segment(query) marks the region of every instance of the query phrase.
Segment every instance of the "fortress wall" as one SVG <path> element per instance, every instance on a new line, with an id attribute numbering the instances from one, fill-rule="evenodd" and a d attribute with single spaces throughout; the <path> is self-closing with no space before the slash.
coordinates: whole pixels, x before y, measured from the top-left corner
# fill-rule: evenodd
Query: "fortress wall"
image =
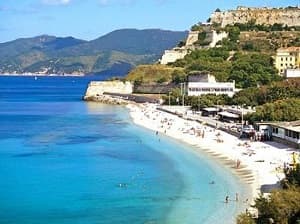
<path id="1" fill-rule="evenodd" d="M 291 26 L 300 26 L 300 8 L 286 8 L 282 9 L 276 8 L 252 8 L 240 7 L 236 10 L 232 10 L 221 12 L 214 12 L 211 16 L 211 23 L 220 23 L 224 27 L 229 24 L 233 25 L 235 23 L 246 23 L 252 20 L 256 20 L 256 24 L 265 24 L 272 25 L 276 23 Z"/>
<path id="2" fill-rule="evenodd" d="M 198 42 L 198 39 L 199 31 L 190 31 L 187 38 L 186 42 L 186 46 L 188 46 L 193 45 L 197 40 Z"/>
<path id="3" fill-rule="evenodd" d="M 209 46 L 211 47 L 215 47 L 217 43 L 218 42 L 222 40 L 223 40 L 223 39 L 228 37 L 228 33 L 224 32 L 217 33 L 215 30 L 212 31 L 213 33 L 211 42 Z"/>
<path id="4" fill-rule="evenodd" d="M 166 64 L 174 62 L 179 59 L 183 59 L 188 52 L 186 51 L 188 50 L 178 50 L 174 49 L 172 50 L 166 50 L 164 53 L 164 54 L 161 59 L 160 63 L 162 64 Z"/>
<path id="5" fill-rule="evenodd" d="M 90 82 L 86 91 L 84 98 L 93 97 L 103 95 L 104 92 L 113 93 L 127 94 L 131 94 L 133 91 L 133 84 L 127 81 L 126 82 L 118 81 L 93 81 L 91 82 Z"/>

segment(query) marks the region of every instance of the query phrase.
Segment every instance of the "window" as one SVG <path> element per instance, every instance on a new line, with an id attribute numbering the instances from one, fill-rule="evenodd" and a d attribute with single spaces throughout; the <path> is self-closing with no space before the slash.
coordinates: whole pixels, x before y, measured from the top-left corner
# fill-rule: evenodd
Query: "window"
<path id="1" fill-rule="evenodd" d="M 294 131 L 293 132 L 293 138 L 295 139 L 299 139 L 299 133 Z"/>
<path id="2" fill-rule="evenodd" d="M 283 61 L 283 58 L 281 56 L 281 61 Z"/>
<path id="3" fill-rule="evenodd" d="M 272 132 L 278 134 L 278 128 L 273 127 L 272 130 Z"/>

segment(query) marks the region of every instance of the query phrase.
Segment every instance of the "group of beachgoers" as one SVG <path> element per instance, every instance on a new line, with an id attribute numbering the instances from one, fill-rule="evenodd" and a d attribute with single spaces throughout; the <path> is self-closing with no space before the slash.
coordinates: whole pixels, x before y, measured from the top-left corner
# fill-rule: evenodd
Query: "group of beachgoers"
<path id="1" fill-rule="evenodd" d="M 221 158 L 225 157 L 234 162 L 232 166 L 236 171 L 246 169 L 252 173 L 254 179 L 251 183 L 253 197 L 255 197 L 260 193 L 261 185 L 277 185 L 284 177 L 284 164 L 291 164 L 296 162 L 292 160 L 292 153 L 297 154 L 297 150 L 275 142 L 268 142 L 252 141 L 240 139 L 216 128 L 211 127 L 197 121 L 186 120 L 176 115 L 161 111 L 156 108 L 156 105 L 150 104 L 143 105 L 129 105 L 131 115 L 135 123 L 155 131 L 156 134 L 163 133 L 169 136 L 183 141 L 196 147 L 195 150 L 205 152 L 217 157 Z M 229 200 L 229 195 L 227 199 Z"/>

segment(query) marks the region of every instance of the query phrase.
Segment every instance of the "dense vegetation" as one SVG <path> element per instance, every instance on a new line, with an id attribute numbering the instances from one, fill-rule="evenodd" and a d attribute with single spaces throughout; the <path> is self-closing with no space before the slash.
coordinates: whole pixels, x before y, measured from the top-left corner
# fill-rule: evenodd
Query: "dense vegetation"
<path id="1" fill-rule="evenodd" d="M 258 218 L 252 218 L 251 214 L 247 213 L 241 214 L 237 219 L 237 224 L 266 224 L 270 223 L 287 224 L 295 224 L 300 223 L 300 184 L 300 167 L 299 163 L 295 169 L 289 168 L 285 169 L 286 179 L 282 183 L 284 189 L 273 190 L 269 196 L 265 196 L 261 195 L 256 199 L 253 207 L 258 210 Z"/>
<path id="2" fill-rule="evenodd" d="M 0 43 L 0 73 L 11 73 L 40 72 L 61 74 L 77 72 L 84 73 L 98 73 L 106 71 L 113 75 L 120 76 L 127 74 L 129 70 L 139 64 L 152 63 L 156 61 L 160 57 L 164 50 L 174 47 L 179 41 L 186 37 L 187 32 L 176 32 L 153 29 L 146 30 L 125 29 L 112 32 L 106 35 L 91 41 L 85 41 L 76 39 L 71 37 L 61 38 L 45 35 L 32 38 L 24 38 L 5 43 Z"/>
<path id="3" fill-rule="evenodd" d="M 282 100 L 290 98 L 299 98 L 300 96 L 300 80 L 298 79 L 288 79 L 290 80 L 286 80 L 278 82 L 274 82 L 269 85 L 262 86 L 258 88 L 259 87 L 256 87 L 244 89 L 239 92 L 235 94 L 233 100 L 235 104 L 244 104 L 250 106 L 255 106 L 262 105 L 266 103 L 271 103 L 278 100 Z"/>
<path id="4" fill-rule="evenodd" d="M 127 75 L 126 78 L 127 80 L 134 81 L 136 85 L 137 84 L 148 83 L 167 83 L 172 82 L 173 79 L 175 83 L 176 81 L 180 82 L 180 74 L 183 74 L 183 70 L 180 68 L 175 68 L 163 65 L 157 64 L 153 64 L 155 65 L 142 65 L 138 66 Z"/>
<path id="5" fill-rule="evenodd" d="M 229 51 L 225 48 L 211 48 L 213 49 L 201 50 L 196 50 L 189 54 L 183 59 L 178 60 L 171 65 L 177 67 L 181 67 L 185 69 L 185 73 L 187 74 L 192 71 L 207 71 L 216 77 L 217 81 L 230 81 L 235 80 L 237 88 L 242 88 L 253 87 L 259 85 L 265 85 L 280 79 L 273 65 L 273 60 L 270 55 L 258 53 L 237 53 L 231 57 Z"/>
<path id="6" fill-rule="evenodd" d="M 289 98 L 291 99 L 279 100 L 271 103 L 267 103 L 261 106 L 256 107 L 256 112 L 252 114 L 251 114 L 245 118 L 252 122 L 257 121 L 291 121 L 300 120 L 300 99 L 298 98 Z"/>

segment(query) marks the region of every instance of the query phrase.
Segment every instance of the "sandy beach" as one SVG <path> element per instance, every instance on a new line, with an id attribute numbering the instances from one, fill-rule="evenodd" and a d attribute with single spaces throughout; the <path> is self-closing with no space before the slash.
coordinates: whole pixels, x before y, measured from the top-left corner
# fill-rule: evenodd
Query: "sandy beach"
<path id="1" fill-rule="evenodd" d="M 284 176 L 283 169 L 284 163 L 291 163 L 291 156 L 292 152 L 297 150 L 284 145 L 273 142 L 254 142 L 247 140 L 243 140 L 217 129 L 205 125 L 195 121 L 189 121 L 172 114 L 165 112 L 156 109 L 156 105 L 149 104 L 143 105 L 130 104 L 128 106 L 132 119 L 137 124 L 152 130 L 157 134 L 163 134 L 182 141 L 195 147 L 192 147 L 199 153 L 206 153 L 210 155 L 226 166 L 231 168 L 232 172 L 239 176 L 244 181 L 251 186 L 252 192 L 252 198 L 248 200 L 253 203 L 253 199 L 258 196 L 258 194 L 267 192 L 273 188 L 279 187 L 279 182 Z"/>

